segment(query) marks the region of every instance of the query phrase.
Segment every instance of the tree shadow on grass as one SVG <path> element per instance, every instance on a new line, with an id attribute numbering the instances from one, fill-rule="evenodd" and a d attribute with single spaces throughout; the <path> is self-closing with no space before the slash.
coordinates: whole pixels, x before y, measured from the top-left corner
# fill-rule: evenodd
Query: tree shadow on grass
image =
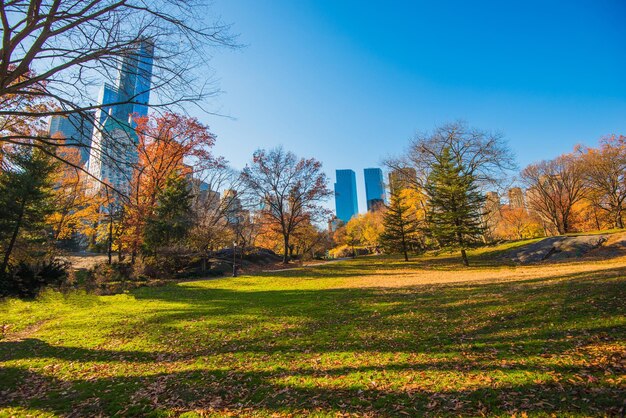
<path id="1" fill-rule="evenodd" d="M 623 411 L 623 393 L 618 388 L 591 386 L 585 381 L 500 385 L 485 382 L 462 389 L 427 390 L 420 383 L 420 370 L 399 367 L 412 382 L 400 390 L 370 381 L 357 387 L 333 387 L 334 381 L 316 386 L 287 383 L 286 379 L 300 377 L 301 371 L 253 371 L 247 372 L 206 369 L 171 373 L 162 373 L 139 377 L 111 377 L 85 380 L 81 379 L 63 380 L 19 368 L 7 368 L 0 370 L 0 377 L 15 383 L 14 390 L 1 390 L 0 407 L 26 407 L 68 416 L 104 415 L 135 416 L 157 411 L 180 413 L 186 411 L 225 412 L 237 415 L 247 415 L 255 412 L 309 414 L 313 412 L 332 414 L 336 412 L 380 416 L 462 415 L 497 414 L 511 414 L 521 411 L 546 414 L 553 412 L 566 415 L 617 415 Z M 355 367 L 348 370 L 342 369 L 340 373 L 368 373 L 368 368 Z"/>
<path id="2" fill-rule="evenodd" d="M 490 346 L 514 345 L 530 354 L 540 354 L 546 351 L 563 352 L 593 335 L 601 334 L 614 336 L 624 334 L 624 330 L 613 324 L 625 311 L 622 301 L 626 293 L 623 280 L 606 281 L 607 270 L 542 279 L 490 284 L 454 284 L 419 286 L 403 288 L 249 291 L 243 292 L 198 286 L 179 286 L 175 292 L 164 291 L 137 293 L 136 298 L 152 298 L 169 301 L 187 301 L 189 309 L 159 312 L 149 321 L 159 325 L 217 318 L 224 320 L 210 325 L 226 333 L 226 338 L 218 341 L 211 338 L 211 329 L 207 329 L 206 352 L 220 353 L 242 351 L 267 352 L 297 351 L 370 350 L 405 352 L 459 351 L 468 345 L 475 345 L 474 350 L 488 350 Z M 185 332 L 178 332 L 175 339 L 178 347 L 185 346 Z M 195 344 L 192 354 L 199 350 Z M 166 339 L 162 333 L 157 339 Z M 160 325 L 158 331 L 167 330 Z M 626 273 L 622 268 L 617 274 Z M 585 323 L 595 321 L 593 326 Z"/>
<path id="3" fill-rule="evenodd" d="M 615 377 L 624 373 L 622 356 L 600 362 L 573 362 L 568 358 L 589 345 L 623 343 L 626 333 L 623 323 L 626 269 L 607 270 L 504 283 L 468 283 L 390 288 L 308 290 L 238 291 L 190 284 L 134 291 L 136 299 L 166 302 L 163 307 L 138 323 L 125 323 L 138 337 L 159 343 L 163 350 L 156 353 L 59 347 L 34 338 L 18 342 L 0 342 L 0 361 L 22 361 L 47 357 L 74 362 L 127 362 L 140 370 L 152 362 L 171 362 L 172 372 L 133 376 L 62 380 L 34 367 L 12 365 L 0 368 L 0 405 L 7 407 L 32 407 L 59 414 L 93 415 L 102 414 L 141 415 L 156 409 L 180 412 L 198 409 L 249 414 L 255 410 L 283 413 L 341 412 L 388 416 L 408 415 L 509 414 L 519 411 L 584 415 L 621 414 L 624 394 L 618 386 L 599 383 L 606 373 Z M 361 364 L 319 365 L 290 365 L 287 359 L 332 356 L 336 353 L 360 356 Z M 468 380 L 466 388 L 440 386 L 424 382 L 434 373 Z M 225 363 L 223 370 L 203 365 L 202 358 L 235 355 L 242 364 Z M 254 355 L 272 357 L 279 366 L 270 371 L 254 366 Z M 406 353 L 406 361 L 395 361 L 385 356 L 381 364 L 369 364 L 383 354 Z M 175 371 L 176 362 L 200 362 L 196 371 Z M 549 383 L 522 378 L 529 372 L 532 376 L 549 375 Z M 501 373 L 504 380 L 485 381 L 484 373 Z M 391 381 L 376 382 L 377 376 L 394 375 Z M 169 301 L 177 307 L 167 308 Z"/>
<path id="4" fill-rule="evenodd" d="M 70 361 L 85 362 L 146 362 L 163 361 L 169 359 L 169 353 L 165 352 L 153 352 L 115 350 L 99 349 L 101 348 L 90 349 L 79 347 L 69 347 L 56 345 L 52 345 L 47 342 L 37 338 L 27 338 L 15 341 L 0 341 L 0 361 L 5 361 L 25 359 L 48 358 Z"/>

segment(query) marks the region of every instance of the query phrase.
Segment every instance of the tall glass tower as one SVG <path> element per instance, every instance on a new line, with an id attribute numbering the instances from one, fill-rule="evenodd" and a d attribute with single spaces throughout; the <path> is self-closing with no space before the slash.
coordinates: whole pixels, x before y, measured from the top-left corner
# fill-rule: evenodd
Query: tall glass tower
<path id="1" fill-rule="evenodd" d="M 343 169 L 341 170 L 336 170 L 336 183 L 334 184 L 336 211 L 337 218 L 346 223 L 358 212 L 356 181 L 355 171 L 348 169 Z"/>
<path id="2" fill-rule="evenodd" d="M 85 166 L 89 158 L 93 132 L 95 112 L 90 111 L 82 113 L 71 113 L 66 116 L 62 115 L 56 115 L 51 117 L 49 128 L 49 136 L 56 137 L 60 136 L 65 138 L 65 144 L 74 147 L 79 150 L 80 160 L 80 165 Z"/>
<path id="3" fill-rule="evenodd" d="M 137 48 L 126 55 L 121 62 L 116 87 L 107 83 L 103 86 L 98 102 L 103 106 L 96 112 L 88 169 L 91 175 L 100 180 L 108 183 L 119 191 L 127 191 L 132 177 L 132 168 L 138 158 L 136 148 L 138 138 L 135 131 L 136 125 L 133 118 L 147 116 L 154 55 L 154 47 L 152 43 L 146 41 L 140 43 Z M 94 185 L 99 189 L 99 184 Z"/>
<path id="4" fill-rule="evenodd" d="M 367 210 L 370 211 L 380 207 L 384 204 L 385 196 L 382 170 L 379 168 L 366 168 L 364 171 L 365 186 L 366 192 Z"/>

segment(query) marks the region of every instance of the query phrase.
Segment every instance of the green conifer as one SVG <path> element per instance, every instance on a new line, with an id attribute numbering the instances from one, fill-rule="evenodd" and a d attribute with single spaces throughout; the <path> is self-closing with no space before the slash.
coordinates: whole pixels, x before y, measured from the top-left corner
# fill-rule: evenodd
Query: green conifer
<path id="1" fill-rule="evenodd" d="M 466 253 L 467 245 L 481 236 L 482 229 L 480 220 L 484 201 L 484 196 L 479 191 L 474 177 L 464 172 L 463 168 L 454 158 L 450 152 L 449 148 L 444 148 L 439 158 L 433 165 L 425 187 L 426 192 L 429 198 L 429 207 L 427 217 L 428 227 L 431 234 L 439 243 L 443 247 L 460 249 L 464 265 L 468 266 L 469 262 Z"/>
<path id="2" fill-rule="evenodd" d="M 414 213 L 401 192 L 396 192 L 391 194 L 391 200 L 388 206 L 383 219 L 384 231 L 380 238 L 383 248 L 390 253 L 403 253 L 405 261 L 409 261 L 408 254 L 409 251 L 415 251 L 420 248 L 419 241 L 417 236 L 418 228 Z"/>

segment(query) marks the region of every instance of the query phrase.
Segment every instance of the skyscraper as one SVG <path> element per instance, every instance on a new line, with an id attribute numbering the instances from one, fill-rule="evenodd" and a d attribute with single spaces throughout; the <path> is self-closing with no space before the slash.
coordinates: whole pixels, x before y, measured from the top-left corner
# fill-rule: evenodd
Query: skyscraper
<path id="1" fill-rule="evenodd" d="M 147 116 L 152 73 L 154 46 L 148 41 L 139 44 L 136 49 L 128 54 L 122 61 L 116 87 L 106 83 L 100 92 L 99 103 L 103 106 L 96 112 L 89 161 L 89 173 L 100 181 L 107 182 L 116 189 L 123 192 L 127 191 L 132 177 L 132 168 L 138 158 L 136 147 L 138 139 L 135 129 L 136 125 L 132 118 Z M 99 189 L 99 184 L 94 185 Z"/>
<path id="2" fill-rule="evenodd" d="M 65 144 L 74 146 L 78 149 L 80 156 L 80 165 L 85 165 L 89 158 L 92 136 L 94 125 L 95 112 L 92 111 L 85 114 L 71 113 L 66 116 L 58 115 L 52 116 L 49 127 L 49 135 L 52 137 L 62 136 L 65 140 Z"/>
<path id="3" fill-rule="evenodd" d="M 385 194 L 382 170 L 379 168 L 364 168 L 364 174 L 366 194 L 367 210 L 370 211 L 380 207 L 384 204 Z"/>
<path id="4" fill-rule="evenodd" d="M 348 169 L 343 169 L 341 170 L 336 170 L 336 183 L 334 184 L 336 211 L 337 217 L 346 224 L 354 215 L 358 213 L 357 193 L 356 186 L 356 180 L 355 171 Z"/>
<path id="5" fill-rule="evenodd" d="M 514 187 L 509 189 L 508 194 L 509 204 L 510 208 L 515 209 L 525 209 L 524 194 L 520 187 Z"/>
<path id="6" fill-rule="evenodd" d="M 389 173 L 389 184 L 390 192 L 393 194 L 405 189 L 414 187 L 417 182 L 417 173 L 415 169 L 410 167 L 403 167 L 401 168 L 397 168 L 393 170 Z"/>

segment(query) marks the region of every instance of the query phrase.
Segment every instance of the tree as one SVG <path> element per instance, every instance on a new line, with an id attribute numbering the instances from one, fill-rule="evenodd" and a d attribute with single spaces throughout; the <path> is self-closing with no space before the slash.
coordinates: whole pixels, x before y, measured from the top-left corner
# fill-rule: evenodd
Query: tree
<path id="1" fill-rule="evenodd" d="M 542 235 L 542 229 L 540 221 L 537 217 L 530 213 L 523 207 L 513 207 L 506 205 L 500 209 L 500 215 L 495 227 L 494 235 L 502 239 L 517 240 L 532 238 L 537 237 Z"/>
<path id="2" fill-rule="evenodd" d="M 351 219 L 345 226 L 341 239 L 341 243 L 350 246 L 356 255 L 355 246 L 361 246 L 366 247 L 370 253 L 374 251 L 380 246 L 380 237 L 384 230 L 383 221 L 383 215 L 384 211 L 380 210 L 370 211 L 364 214 L 358 214 Z"/>
<path id="3" fill-rule="evenodd" d="M 475 178 L 471 172 L 465 172 L 457 158 L 451 152 L 447 146 L 433 165 L 425 189 L 429 199 L 428 221 L 430 232 L 442 246 L 460 248 L 464 266 L 470 265 L 465 251 L 468 244 L 480 237 L 483 232 L 481 221 L 482 210 L 485 198 L 478 189 Z"/>
<path id="4" fill-rule="evenodd" d="M 141 0 L 15 0 L 1 3 L 0 18 L 3 23 L 2 42 L 0 49 L 0 118 L 2 125 L 0 141 L 13 143 L 22 142 L 27 137 L 29 146 L 40 147 L 45 144 L 63 144 L 58 138 L 34 135 L 26 136 L 3 128 L 17 119 L 24 117 L 43 119 L 50 116 L 76 114 L 86 118 L 91 111 L 102 108 L 104 104 L 95 104 L 91 94 L 94 85 L 114 81 L 119 70 L 133 72 L 142 71 L 141 63 L 127 60 L 129 54 L 144 44 L 153 49 L 152 84 L 135 96 L 104 105 L 132 104 L 140 102 L 140 96 L 151 94 L 160 107 L 171 108 L 187 102 L 197 102 L 215 92 L 205 78 L 207 49 L 218 46 L 235 46 L 227 24 L 206 24 L 199 16 L 203 15 L 200 4 L 193 0 L 153 0 L 148 2 Z M 33 102 L 43 99 L 51 102 L 53 107 L 33 106 Z M 38 74 L 31 72 L 36 67 Z"/>
<path id="5" fill-rule="evenodd" d="M 243 245 L 253 242 L 259 226 L 254 222 L 249 224 L 245 222 L 235 231 L 228 222 L 228 214 L 229 206 L 220 200 L 220 194 L 217 190 L 241 190 L 241 183 L 239 173 L 232 169 L 222 165 L 196 173 L 192 181 L 193 201 L 192 205 L 193 217 L 193 225 L 189 234 L 189 244 L 192 249 L 199 252 L 202 258 L 202 267 L 204 272 L 207 267 L 207 263 L 210 253 L 217 249 L 232 245 L 232 241 L 239 240 Z M 242 233 L 238 240 L 236 233 Z"/>
<path id="6" fill-rule="evenodd" d="M 101 218 L 100 208 L 105 202 L 101 194 L 92 194 L 90 188 L 90 183 L 83 172 L 74 166 L 80 165 L 80 158 L 79 151 L 75 148 L 61 148 L 56 151 L 62 154 L 62 159 L 72 162 L 72 164 L 60 164 L 54 175 L 54 191 L 53 195 L 55 211 L 52 215 L 48 217 L 47 221 L 52 227 L 54 240 L 66 240 L 71 239 L 80 233 L 89 236 L 95 234 L 95 226 Z"/>
<path id="7" fill-rule="evenodd" d="M 384 230 L 380 237 L 381 243 L 386 250 L 390 252 L 399 252 L 403 254 L 405 261 L 409 261 L 408 252 L 419 247 L 419 242 L 417 239 L 418 225 L 411 207 L 406 198 L 402 193 L 394 192 L 391 196 L 390 204 L 388 205 L 384 214 L 383 222 Z"/>
<path id="8" fill-rule="evenodd" d="M 155 212 L 146 222 L 144 234 L 144 248 L 147 253 L 158 256 L 158 252 L 161 248 L 181 243 L 186 236 L 191 226 L 192 215 L 191 210 L 192 196 L 189 184 L 185 177 L 172 173 L 166 180 L 165 187 L 157 194 Z"/>
<path id="9" fill-rule="evenodd" d="M 582 166 L 580 159 L 573 154 L 564 154 L 552 160 L 535 163 L 528 166 L 521 172 L 521 177 L 526 185 L 529 208 L 537 213 L 553 226 L 557 234 L 564 234 L 572 231 L 572 224 L 575 205 L 583 199 L 585 190 Z"/>
<path id="10" fill-rule="evenodd" d="M 45 219 L 53 212 L 52 198 L 53 192 L 53 174 L 57 166 L 50 156 L 53 151 L 45 152 L 39 149 L 21 146 L 14 146 L 3 150 L 3 164 L 5 168 L 0 174 L 0 239 L 3 247 L 2 262 L 0 266 L 0 274 L 6 274 L 8 266 L 19 239 L 23 238 L 27 243 L 46 241 L 47 235 Z"/>
<path id="11" fill-rule="evenodd" d="M 134 169 L 129 199 L 125 201 L 122 243 L 131 252 L 131 260 L 134 261 L 143 243 L 146 222 L 154 216 L 157 204 L 157 198 L 164 189 L 171 176 L 192 176 L 223 168 L 224 164 L 223 159 L 212 156 L 211 149 L 215 143 L 215 137 L 206 125 L 201 124 L 197 119 L 172 113 L 166 113 L 160 116 L 153 116 L 137 119 L 139 140 L 137 148 L 138 162 Z"/>
<path id="12" fill-rule="evenodd" d="M 613 226 L 617 228 L 624 228 L 623 213 L 626 196 L 626 137 L 613 135 L 601 139 L 599 149 L 587 148 L 581 149 L 581 160 L 583 177 L 588 193 L 587 197 L 594 206 L 612 218 Z"/>
<path id="13" fill-rule="evenodd" d="M 418 133 L 410 143 L 409 148 L 405 155 L 398 158 L 386 160 L 386 165 L 390 168 L 404 174 L 403 178 L 407 181 L 414 183 L 415 190 L 423 191 L 434 166 L 439 163 L 443 150 L 447 148 L 449 153 L 466 174 L 473 177 L 475 183 L 481 186 L 498 184 L 512 170 L 516 168 L 515 160 L 502 134 L 492 133 L 469 127 L 465 122 L 460 121 L 436 127 L 432 133 Z"/>
<path id="14" fill-rule="evenodd" d="M 279 147 L 268 151 L 260 149 L 255 152 L 251 164 L 246 166 L 241 174 L 249 192 L 262 206 L 261 211 L 275 229 L 279 231 L 283 239 L 283 262 L 288 264 L 289 256 L 290 237 L 297 227 L 303 223 L 321 221 L 328 217 L 328 211 L 320 204 L 333 194 L 327 187 L 328 180 L 326 176 L 321 170 L 321 163 L 314 159 L 298 159 L 294 154 Z"/>

